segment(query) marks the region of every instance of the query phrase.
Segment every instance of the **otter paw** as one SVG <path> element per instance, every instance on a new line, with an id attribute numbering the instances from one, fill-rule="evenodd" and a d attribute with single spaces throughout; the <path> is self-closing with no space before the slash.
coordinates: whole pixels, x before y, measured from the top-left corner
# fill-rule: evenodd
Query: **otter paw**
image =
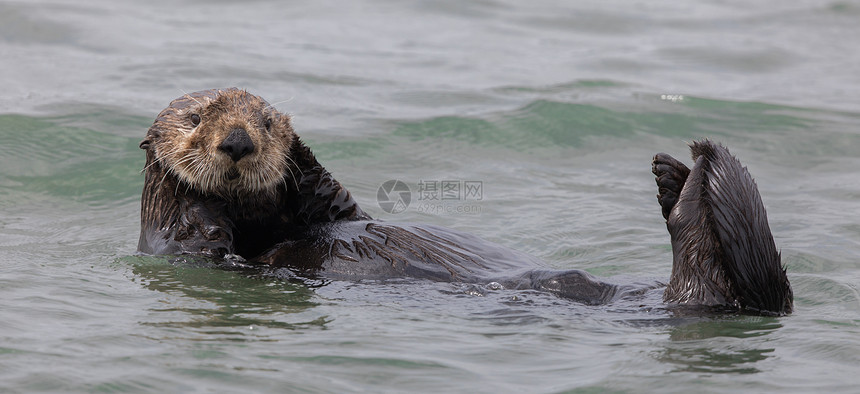
<path id="1" fill-rule="evenodd" d="M 653 158 L 652 165 L 652 172 L 656 177 L 655 181 L 658 187 L 658 192 L 657 199 L 662 208 L 662 214 L 667 221 L 672 209 L 677 202 L 681 191 L 685 183 L 690 171 L 685 165 L 668 154 L 663 153 L 659 153 Z"/>

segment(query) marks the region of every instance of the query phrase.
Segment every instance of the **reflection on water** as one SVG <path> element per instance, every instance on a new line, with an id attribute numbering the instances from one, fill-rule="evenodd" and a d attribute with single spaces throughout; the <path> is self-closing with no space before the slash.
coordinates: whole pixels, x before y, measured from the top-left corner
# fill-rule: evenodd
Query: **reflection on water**
<path id="1" fill-rule="evenodd" d="M 778 318 L 750 316 L 732 316 L 711 318 L 673 327 L 669 332 L 669 341 L 665 342 L 663 349 L 656 351 L 654 357 L 663 363 L 675 366 L 671 372 L 698 372 L 747 374 L 761 372 L 756 364 L 768 358 L 775 350 L 772 343 L 750 339 L 771 334 L 783 327 Z"/>
<path id="2" fill-rule="evenodd" d="M 304 284 L 270 277 L 261 277 L 257 275 L 174 261 L 165 257 L 130 256 L 119 259 L 132 266 L 133 280 L 139 282 L 148 289 L 170 295 L 161 308 L 152 309 L 159 317 L 158 321 L 146 324 L 161 326 L 216 329 L 227 327 L 261 327 L 293 329 L 312 326 L 323 328 L 328 321 L 321 316 L 310 321 L 296 322 L 289 316 L 303 312 L 318 305 L 311 300 L 314 292 Z M 164 316 L 170 316 L 169 321 L 160 320 Z"/>

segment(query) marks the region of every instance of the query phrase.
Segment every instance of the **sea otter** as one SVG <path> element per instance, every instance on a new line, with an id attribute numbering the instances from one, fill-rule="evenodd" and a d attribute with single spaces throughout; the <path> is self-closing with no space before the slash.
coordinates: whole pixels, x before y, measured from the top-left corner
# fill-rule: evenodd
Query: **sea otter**
<path id="1" fill-rule="evenodd" d="M 145 254 L 170 255 L 189 254 L 215 258 L 242 256 L 250 266 L 285 267 L 298 273 L 338 280 L 379 279 L 405 277 L 468 283 L 498 282 L 504 288 L 545 290 L 585 304 L 602 304 L 646 290 L 643 286 L 610 284 L 580 270 L 549 270 L 534 258 L 476 237 L 437 226 L 390 223 L 372 219 L 319 162 L 292 129 L 289 116 L 274 110 L 265 100 L 240 89 L 232 88 L 197 92 L 175 99 L 158 116 L 139 146 L 146 151 L 145 180 L 141 204 L 141 230 L 138 251 Z M 671 237 L 674 259 L 671 278 L 663 294 L 668 305 L 714 308 L 758 314 L 781 315 L 792 312 L 792 292 L 773 240 L 757 187 L 748 172 L 723 146 L 704 140 L 691 144 L 695 164 L 692 170 L 665 153 L 656 155 L 651 166 L 659 189 L 658 199 Z"/>

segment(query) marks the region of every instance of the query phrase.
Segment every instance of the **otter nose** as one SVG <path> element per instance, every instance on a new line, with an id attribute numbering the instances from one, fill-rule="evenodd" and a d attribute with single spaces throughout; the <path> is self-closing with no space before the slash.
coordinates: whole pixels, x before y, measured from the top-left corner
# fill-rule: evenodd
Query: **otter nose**
<path id="1" fill-rule="evenodd" d="M 228 154 L 235 163 L 247 155 L 253 152 L 255 147 L 248 133 L 242 128 L 235 128 L 230 133 L 218 147 L 218 149 Z"/>

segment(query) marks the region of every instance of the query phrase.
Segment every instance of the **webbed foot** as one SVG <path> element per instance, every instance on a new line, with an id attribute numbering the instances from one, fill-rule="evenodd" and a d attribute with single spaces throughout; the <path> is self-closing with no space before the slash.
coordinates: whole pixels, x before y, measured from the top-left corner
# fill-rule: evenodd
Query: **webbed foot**
<path id="1" fill-rule="evenodd" d="M 679 161 L 667 154 L 663 153 L 658 153 L 654 158 L 652 162 L 652 172 L 656 177 L 656 183 L 658 186 L 658 201 L 662 208 L 662 212 L 664 219 L 668 219 L 670 212 L 677 202 L 681 191 L 685 183 L 690 172 L 689 168 Z"/>

